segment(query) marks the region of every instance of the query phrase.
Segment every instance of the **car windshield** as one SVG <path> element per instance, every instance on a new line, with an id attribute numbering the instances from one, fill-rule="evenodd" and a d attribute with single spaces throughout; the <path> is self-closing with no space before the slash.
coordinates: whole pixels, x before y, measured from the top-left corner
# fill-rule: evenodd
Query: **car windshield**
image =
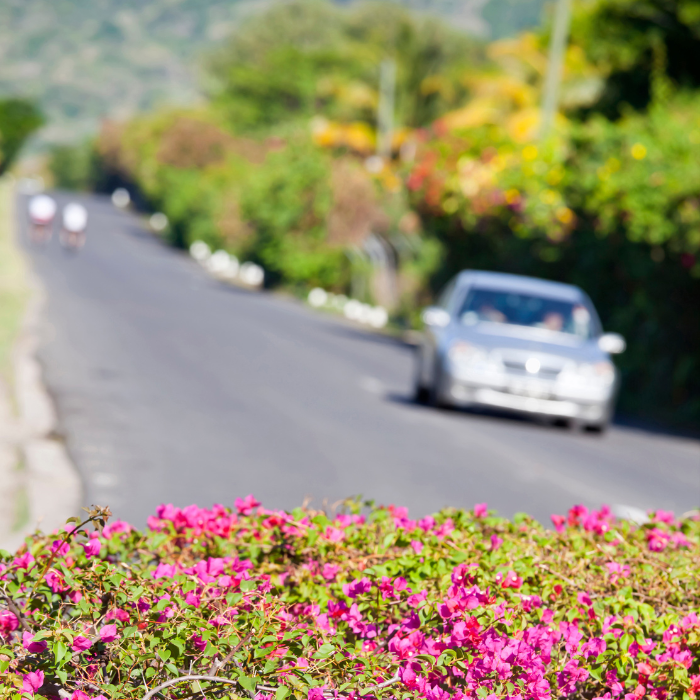
<path id="1" fill-rule="evenodd" d="M 518 292 L 476 288 L 471 290 L 467 296 L 459 315 L 460 321 L 466 325 L 474 325 L 481 322 L 515 325 L 542 329 L 554 332 L 566 333 L 589 339 L 592 333 L 592 319 L 589 309 L 581 303 L 538 296 Z"/>

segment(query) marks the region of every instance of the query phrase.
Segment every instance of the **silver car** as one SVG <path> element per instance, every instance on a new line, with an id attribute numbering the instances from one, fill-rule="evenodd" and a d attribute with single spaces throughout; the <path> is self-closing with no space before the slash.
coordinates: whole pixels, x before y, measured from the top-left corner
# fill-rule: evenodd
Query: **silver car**
<path id="1" fill-rule="evenodd" d="M 564 420 L 573 425 L 599 431 L 604 431 L 612 417 L 619 383 L 619 375 L 609 355 L 625 351 L 625 340 L 617 334 L 603 334 L 600 321 L 591 301 L 582 290 L 574 286 L 515 275 L 464 270 L 448 284 L 436 305 L 423 311 L 425 333 L 417 351 L 415 387 L 417 400 L 439 406 L 490 407 Z"/>

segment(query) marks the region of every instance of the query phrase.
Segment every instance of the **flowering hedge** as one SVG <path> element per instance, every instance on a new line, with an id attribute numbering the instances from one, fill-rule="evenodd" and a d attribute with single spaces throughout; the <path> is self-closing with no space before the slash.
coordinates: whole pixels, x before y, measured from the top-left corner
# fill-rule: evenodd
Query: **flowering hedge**
<path id="1" fill-rule="evenodd" d="M 16 555 L 1 551 L 0 578 L 0 697 L 60 696 L 65 698 L 246 697 L 258 700 L 415 697 L 439 700 L 470 698 L 692 698 L 700 691 L 700 595 L 698 587 L 700 517 L 696 512 L 679 520 L 660 510 L 643 526 L 615 520 L 607 509 L 590 512 L 578 505 L 565 516 L 553 516 L 553 531 L 522 514 L 510 521 L 493 516 L 482 503 L 470 511 L 447 510 L 415 522 L 399 507 L 375 507 L 349 500 L 338 515 L 300 508 L 290 512 L 266 510 L 250 496 L 236 501 L 235 509 L 161 506 L 143 533 L 120 521 L 107 523 L 108 509 L 93 508 L 83 524 L 71 523 L 63 533 L 31 536 Z"/>

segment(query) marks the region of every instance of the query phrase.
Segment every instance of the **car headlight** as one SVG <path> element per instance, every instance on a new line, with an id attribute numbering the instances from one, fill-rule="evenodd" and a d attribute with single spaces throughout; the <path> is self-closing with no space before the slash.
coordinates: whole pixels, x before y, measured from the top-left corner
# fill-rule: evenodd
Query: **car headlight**
<path id="1" fill-rule="evenodd" d="M 458 365 L 471 365 L 486 361 L 488 356 L 485 350 L 464 341 L 456 341 L 451 344 L 447 354 L 450 361 Z"/>
<path id="2" fill-rule="evenodd" d="M 560 376 L 564 381 L 568 380 L 572 380 L 577 383 L 584 382 L 593 382 L 597 384 L 608 385 L 613 384 L 615 377 L 615 369 L 612 363 L 605 361 L 594 363 L 583 363 L 576 365 L 573 364 L 563 370 Z"/>

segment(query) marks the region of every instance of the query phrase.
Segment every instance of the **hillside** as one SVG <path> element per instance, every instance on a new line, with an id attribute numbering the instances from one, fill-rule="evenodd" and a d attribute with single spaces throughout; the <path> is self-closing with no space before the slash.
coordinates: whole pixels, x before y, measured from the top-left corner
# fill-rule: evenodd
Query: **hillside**
<path id="1" fill-rule="evenodd" d="M 107 116 L 121 117 L 164 103 L 192 103 L 198 99 L 200 57 L 233 30 L 246 15 L 264 8 L 275 0 L 150 0 L 146 3 L 141 0 L 4 0 L 0 5 L 0 95 L 23 95 L 37 98 L 49 121 L 41 136 L 41 142 L 73 141 L 94 129 L 101 118 Z M 489 36 L 501 36 L 537 23 L 544 0 L 399 0 L 402 4 L 416 11 L 439 15 L 464 31 Z"/>

